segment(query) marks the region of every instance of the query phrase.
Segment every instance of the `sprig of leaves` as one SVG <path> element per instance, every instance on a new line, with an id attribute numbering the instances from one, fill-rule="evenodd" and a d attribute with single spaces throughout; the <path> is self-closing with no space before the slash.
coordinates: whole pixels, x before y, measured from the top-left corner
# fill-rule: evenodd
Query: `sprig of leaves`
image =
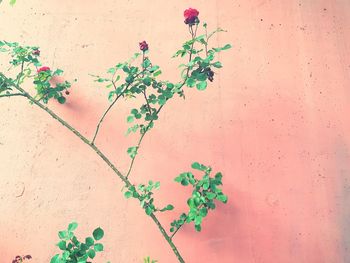
<path id="1" fill-rule="evenodd" d="M 20 71 L 14 80 L 10 78 L 6 81 L 0 78 L 0 93 L 4 92 L 8 95 L 14 85 L 22 84 L 26 78 L 33 78 L 33 83 L 37 92 L 35 98 L 47 104 L 50 99 L 56 99 L 59 103 L 63 104 L 66 102 L 66 98 L 64 94 L 69 94 L 68 90 L 72 84 L 68 81 L 59 82 L 55 81 L 55 77 L 63 75 L 63 70 L 57 69 L 53 71 L 49 69 L 41 71 L 36 71 L 42 64 L 39 60 L 40 52 L 38 47 L 34 46 L 24 46 L 14 42 L 0 41 L 0 52 L 7 53 L 11 58 L 10 62 L 11 67 L 20 68 Z"/>
<path id="2" fill-rule="evenodd" d="M 64 104 L 66 102 L 66 98 L 63 94 L 64 90 L 67 94 L 67 90 L 71 87 L 71 83 L 67 81 L 61 82 L 56 83 L 55 86 L 52 86 L 52 81 L 54 77 L 60 76 L 63 72 L 63 70 L 58 69 L 54 71 L 49 70 L 40 72 L 34 76 L 34 80 L 33 83 L 37 92 L 36 98 L 37 98 L 47 104 L 50 99 L 53 98 L 57 100 L 60 104 Z"/>
<path id="3" fill-rule="evenodd" d="M 58 234 L 60 241 L 56 244 L 62 252 L 61 254 L 57 254 L 51 258 L 50 263 L 86 263 L 88 259 L 94 259 L 97 252 L 100 252 L 104 250 L 104 247 L 102 243 L 96 242 L 102 239 L 104 235 L 104 231 L 99 227 L 94 230 L 91 236 L 85 238 L 85 242 L 79 241 L 75 235 L 74 232 L 78 225 L 76 222 L 71 222 L 68 226 L 67 230 L 59 231 Z"/>
<path id="4" fill-rule="evenodd" d="M 156 263 L 159 261 L 155 260 L 152 260 L 149 256 L 145 258 L 144 259 L 144 263 Z"/>
<path id="5" fill-rule="evenodd" d="M 143 184 L 138 184 L 137 188 L 133 185 L 127 188 L 127 190 L 124 194 L 125 197 L 128 198 L 132 197 L 138 199 L 140 202 L 141 207 L 144 209 L 146 214 L 149 215 L 157 211 L 162 212 L 169 211 L 174 209 L 173 205 L 169 204 L 163 208 L 156 208 L 156 207 L 154 203 L 153 193 L 154 195 L 153 190 L 158 190 L 160 187 L 160 182 L 157 182 L 149 181 L 147 185 Z"/>
<path id="6" fill-rule="evenodd" d="M 215 200 L 227 203 L 228 199 L 219 186 L 222 185 L 222 175 L 220 172 L 216 173 L 214 177 L 211 177 L 211 173 L 212 171 L 211 167 L 201 164 L 197 162 L 192 163 L 192 168 L 200 171 L 204 173 L 203 177 L 201 179 L 197 179 L 192 172 L 188 172 L 182 173 L 175 178 L 175 182 L 177 182 L 184 186 L 191 185 L 193 188 L 192 195 L 187 201 L 189 208 L 189 212 L 181 214 L 179 219 L 173 221 L 171 224 L 170 232 L 176 233 L 179 228 L 185 223 L 189 223 L 194 222 L 195 228 L 197 231 L 201 231 L 201 226 L 203 218 L 205 218 L 210 210 L 216 209 Z"/>

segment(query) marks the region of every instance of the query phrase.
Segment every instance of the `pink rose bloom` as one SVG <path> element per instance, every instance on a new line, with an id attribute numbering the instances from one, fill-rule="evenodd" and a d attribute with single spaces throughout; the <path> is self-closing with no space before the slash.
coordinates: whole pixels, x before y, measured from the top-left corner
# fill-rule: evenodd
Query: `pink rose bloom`
<path id="1" fill-rule="evenodd" d="M 37 73 L 48 71 L 50 71 L 50 68 L 46 66 L 44 66 L 40 68 L 37 70 Z"/>

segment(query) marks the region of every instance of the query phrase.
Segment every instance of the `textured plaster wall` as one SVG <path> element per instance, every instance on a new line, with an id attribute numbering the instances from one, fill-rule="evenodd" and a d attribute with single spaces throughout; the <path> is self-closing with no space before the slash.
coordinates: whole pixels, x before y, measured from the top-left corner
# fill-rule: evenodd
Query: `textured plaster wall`
<path id="1" fill-rule="evenodd" d="M 177 60 L 168 61 L 172 54 L 189 35 L 182 19 L 182 11 L 189 6 L 196 7 L 211 27 L 221 26 L 229 30 L 215 39 L 214 44 L 221 45 L 230 42 L 235 47 L 221 58 L 224 66 L 206 92 L 187 90 L 186 100 L 174 99 L 162 113 L 155 129 L 146 138 L 131 178 L 139 183 L 150 178 L 161 181 L 162 187 L 155 197 L 174 204 L 177 209 L 160 217 L 166 225 L 184 209 L 189 190 L 171 182 L 177 174 L 188 169 L 192 161 L 203 162 L 224 173 L 224 190 L 230 197 L 228 205 L 219 205 L 216 212 L 209 215 L 200 234 L 195 233 L 192 226 L 187 226 L 176 236 L 175 241 L 187 262 L 244 262 L 306 262 L 350 262 L 350 117 L 350 2 L 346 0 L 313 0 L 157 1 L 59 1 L 19 0 L 13 9 L 4 1 L 0 6 L 0 38 L 41 47 L 43 60 L 47 66 L 64 68 L 66 79 L 78 79 L 65 106 L 50 103 L 50 107 L 64 117 L 85 135 L 91 137 L 98 118 L 107 106 L 107 91 L 92 81 L 88 73 L 100 73 L 117 62 L 123 61 L 136 51 L 139 40 L 148 40 L 152 59 L 163 67 L 164 78 L 178 80 Z M 31 254 L 34 262 L 47 262 L 56 251 L 57 233 L 73 220 L 79 221 L 78 235 L 83 237 L 98 225 L 105 230 L 105 252 L 98 257 L 96 262 L 140 262 L 147 254 L 161 262 L 177 262 L 155 226 L 134 201 L 125 199 L 121 193 L 122 185 L 110 169 L 87 147 L 66 129 L 38 108 L 30 105 L 22 98 L 0 100 L 0 263 L 8 263 L 16 254 Z M 127 169 L 129 159 L 125 153 L 127 147 L 135 143 L 136 137 L 125 138 L 125 117 L 131 106 L 123 101 L 111 114 L 103 127 L 97 143 L 123 172 Z M 1 58 L 1 71 L 8 67 Z"/>

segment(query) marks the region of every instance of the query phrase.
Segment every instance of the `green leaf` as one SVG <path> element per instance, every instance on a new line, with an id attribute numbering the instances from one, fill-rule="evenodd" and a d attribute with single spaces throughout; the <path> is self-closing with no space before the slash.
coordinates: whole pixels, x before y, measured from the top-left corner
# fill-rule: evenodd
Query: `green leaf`
<path id="1" fill-rule="evenodd" d="M 226 44 L 224 47 L 214 48 L 213 49 L 214 51 L 219 52 L 223 50 L 226 50 L 231 48 L 232 46 L 230 44 Z"/>
<path id="2" fill-rule="evenodd" d="M 93 245 L 94 243 L 94 239 L 91 237 L 87 237 L 85 240 L 85 244 L 89 247 Z"/>
<path id="3" fill-rule="evenodd" d="M 221 181 L 222 177 L 223 177 L 221 173 L 222 172 L 218 172 L 215 176 L 215 179 Z"/>
<path id="4" fill-rule="evenodd" d="M 128 191 L 127 190 L 124 194 L 125 197 L 128 198 L 132 197 L 133 196 L 132 192 Z"/>
<path id="5" fill-rule="evenodd" d="M 66 250 L 66 242 L 67 241 L 63 240 L 61 241 L 56 245 L 62 250 Z"/>
<path id="6" fill-rule="evenodd" d="M 167 100 L 165 96 L 163 95 L 159 95 L 158 97 L 158 101 L 159 105 L 164 105 L 165 104 Z"/>
<path id="7" fill-rule="evenodd" d="M 59 69 L 57 69 L 53 72 L 53 76 L 56 75 L 58 76 L 62 74 L 63 72 L 63 70 Z"/>
<path id="8" fill-rule="evenodd" d="M 186 178 L 182 178 L 181 183 L 183 186 L 187 186 L 189 183 L 189 182 Z"/>
<path id="9" fill-rule="evenodd" d="M 207 208 L 204 207 L 200 209 L 199 214 L 203 217 L 205 217 L 208 213 L 208 212 Z"/>
<path id="10" fill-rule="evenodd" d="M 125 80 L 127 83 L 132 83 L 134 80 L 133 74 L 132 76 L 131 74 L 127 76 Z"/>
<path id="11" fill-rule="evenodd" d="M 215 198 L 216 196 L 216 194 L 211 192 L 207 192 L 206 195 L 207 198 L 211 200 Z"/>
<path id="12" fill-rule="evenodd" d="M 81 243 L 77 240 L 76 236 L 73 236 L 71 239 L 72 243 L 77 246 L 81 245 L 79 244 Z"/>
<path id="13" fill-rule="evenodd" d="M 198 163 L 199 162 L 196 162 L 192 163 L 191 167 L 194 169 L 204 171 L 208 168 L 207 167 L 203 165 Z"/>
<path id="14" fill-rule="evenodd" d="M 67 262 L 65 261 L 69 258 L 70 254 L 69 251 L 64 251 L 62 255 L 62 258 L 63 262 Z"/>
<path id="15" fill-rule="evenodd" d="M 52 258 L 50 261 L 50 263 L 60 263 L 60 256 L 61 255 L 57 254 L 53 257 Z"/>
<path id="16" fill-rule="evenodd" d="M 62 96 L 60 97 L 58 97 L 57 100 L 60 104 L 64 104 L 66 102 L 66 98 Z"/>
<path id="17" fill-rule="evenodd" d="M 160 183 L 158 180 L 156 183 L 155 181 L 154 187 L 157 191 L 160 187 Z"/>
<path id="18" fill-rule="evenodd" d="M 231 48 L 232 47 L 231 44 L 226 44 L 225 46 L 220 49 L 222 50 L 226 50 Z"/>
<path id="19" fill-rule="evenodd" d="M 69 224 L 68 227 L 68 231 L 74 231 L 78 226 L 79 225 L 75 222 L 73 222 Z"/>
<path id="20" fill-rule="evenodd" d="M 186 85 L 189 87 L 194 87 L 196 83 L 196 80 L 193 78 L 188 78 L 186 81 Z"/>
<path id="21" fill-rule="evenodd" d="M 101 229 L 100 227 L 96 229 L 93 231 L 93 236 L 95 240 L 99 240 L 104 236 L 104 232 L 103 229 Z"/>
<path id="22" fill-rule="evenodd" d="M 16 2 L 16 0 L 10 0 L 10 5 L 13 6 Z"/>
<path id="23" fill-rule="evenodd" d="M 162 73 L 162 72 L 163 71 L 159 70 L 154 73 L 153 74 L 154 77 L 156 77 Z"/>
<path id="24" fill-rule="evenodd" d="M 142 80 L 143 82 L 143 84 L 147 85 L 145 86 L 150 86 L 151 84 L 151 78 L 147 76 L 148 77 L 146 77 Z"/>
<path id="25" fill-rule="evenodd" d="M 222 194 L 218 195 L 217 195 L 216 199 L 223 202 L 223 203 L 227 203 L 228 198 L 227 197 L 226 195 Z"/>
<path id="26" fill-rule="evenodd" d="M 221 62 L 218 61 L 212 64 L 212 65 L 217 68 L 222 68 L 222 66 Z"/>
<path id="27" fill-rule="evenodd" d="M 136 146 L 132 147 L 129 147 L 127 150 L 128 155 L 133 159 L 137 155 L 137 151 L 138 147 Z"/>
<path id="28" fill-rule="evenodd" d="M 215 209 L 216 206 L 215 205 L 213 202 L 207 202 L 207 204 L 208 208 L 213 209 Z"/>
<path id="29" fill-rule="evenodd" d="M 166 206 L 167 210 L 169 210 L 169 211 L 174 209 L 174 206 L 170 204 L 168 206 L 167 204 L 167 208 Z"/>
<path id="30" fill-rule="evenodd" d="M 152 73 L 159 69 L 159 66 L 157 65 L 153 66 L 151 66 L 153 67 L 148 70 Z"/>
<path id="31" fill-rule="evenodd" d="M 60 239 L 64 239 L 67 238 L 67 231 L 60 231 L 59 230 L 58 235 Z"/>
<path id="32" fill-rule="evenodd" d="M 175 182 L 179 182 L 180 183 L 181 182 L 183 177 L 180 175 L 181 176 L 177 176 L 174 180 Z"/>
<path id="33" fill-rule="evenodd" d="M 153 210 L 150 206 L 147 206 L 145 209 L 146 214 L 148 215 L 152 214 Z"/>
<path id="34" fill-rule="evenodd" d="M 94 250 L 97 252 L 103 251 L 104 248 L 103 245 L 104 244 L 98 243 L 94 245 Z"/>
<path id="35" fill-rule="evenodd" d="M 130 134 L 132 132 L 136 132 L 138 130 L 139 126 L 138 124 L 135 125 L 129 128 L 128 129 L 126 133 L 126 135 Z"/>
<path id="36" fill-rule="evenodd" d="M 107 71 L 107 73 L 114 74 L 116 72 L 116 68 L 109 68 Z"/>
<path id="37" fill-rule="evenodd" d="M 92 259 L 94 258 L 96 254 L 94 250 L 92 249 L 90 249 L 87 254 L 88 254 L 88 257 Z"/>
<path id="38" fill-rule="evenodd" d="M 109 79 L 103 78 L 98 77 L 95 81 L 95 82 L 99 82 L 100 83 L 109 81 Z"/>
<path id="39" fill-rule="evenodd" d="M 134 121 L 134 116 L 128 116 L 127 118 L 127 122 L 130 123 Z"/>
<path id="40" fill-rule="evenodd" d="M 196 79 L 199 81 L 205 81 L 207 78 L 207 74 L 205 73 L 200 73 L 196 75 Z"/>
<path id="41" fill-rule="evenodd" d="M 85 245 L 87 244 L 81 243 L 79 249 L 80 247 L 80 251 L 85 251 L 89 249 L 89 246 Z"/>
<path id="42" fill-rule="evenodd" d="M 196 86 L 198 90 L 205 90 L 207 86 L 207 82 L 206 81 L 202 81 L 198 83 L 197 84 Z"/>
<path id="43" fill-rule="evenodd" d="M 164 212 L 165 211 L 170 211 L 174 209 L 174 206 L 170 204 L 168 205 L 162 209 L 158 211 Z"/>
<path id="44" fill-rule="evenodd" d="M 149 59 L 145 59 L 142 64 L 143 67 L 146 68 L 150 66 L 151 64 L 150 60 Z"/>

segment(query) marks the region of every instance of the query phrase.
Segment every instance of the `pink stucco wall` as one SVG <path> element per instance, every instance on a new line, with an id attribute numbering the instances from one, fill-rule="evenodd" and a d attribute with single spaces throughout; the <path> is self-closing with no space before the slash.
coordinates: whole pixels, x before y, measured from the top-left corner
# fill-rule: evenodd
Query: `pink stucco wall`
<path id="1" fill-rule="evenodd" d="M 350 1 L 315 0 L 161 1 L 111 1 L 59 1 L 19 0 L 13 9 L 4 2 L 0 5 L 0 38 L 40 46 L 44 60 L 48 66 L 64 68 L 66 79 L 78 78 L 66 105 L 60 106 L 53 103 L 49 105 L 85 135 L 91 137 L 98 118 L 108 104 L 107 91 L 92 81 L 88 73 L 100 73 L 117 62 L 123 61 L 136 51 L 138 41 L 146 39 L 150 44 L 152 59 L 163 67 L 164 77 L 176 80 L 178 76 L 177 66 L 181 61 L 168 59 L 188 36 L 182 15 L 184 9 L 190 6 L 200 9 L 200 17 L 213 27 L 220 26 L 229 31 L 215 39 L 217 45 L 232 43 L 234 47 L 221 58 L 224 67 L 217 76 L 216 81 L 204 92 L 188 90 L 186 100 L 176 99 L 167 106 L 155 128 L 146 138 L 132 178 L 136 182 L 143 182 L 150 178 L 161 181 L 162 187 L 156 197 L 176 205 L 175 210 L 160 217 L 166 225 L 185 208 L 188 191 L 171 181 L 177 174 L 188 169 L 192 161 L 203 162 L 224 173 L 224 190 L 229 196 L 229 203 L 208 216 L 201 233 L 197 233 L 188 225 L 175 237 L 175 241 L 187 262 L 244 262 L 298 262 L 313 263 L 350 262 L 350 117 Z M 44 112 L 20 98 L 0 100 L 0 263 L 8 263 L 16 254 L 31 254 L 33 263 L 47 262 L 56 252 L 57 232 L 73 220 L 80 223 L 77 233 L 82 238 L 98 225 L 105 230 L 105 252 L 97 258 L 97 262 L 140 262 L 147 254 L 161 262 L 177 262 L 155 226 L 145 215 L 136 201 L 125 199 L 121 193 L 122 184 L 95 154 L 73 135 Z M 127 147 L 135 143 L 136 137 L 125 138 L 125 117 L 131 106 L 123 102 L 112 113 L 104 125 L 97 143 L 123 172 L 127 169 L 129 159 L 125 153 Z M 1 60 L 1 70 L 7 69 Z"/>

